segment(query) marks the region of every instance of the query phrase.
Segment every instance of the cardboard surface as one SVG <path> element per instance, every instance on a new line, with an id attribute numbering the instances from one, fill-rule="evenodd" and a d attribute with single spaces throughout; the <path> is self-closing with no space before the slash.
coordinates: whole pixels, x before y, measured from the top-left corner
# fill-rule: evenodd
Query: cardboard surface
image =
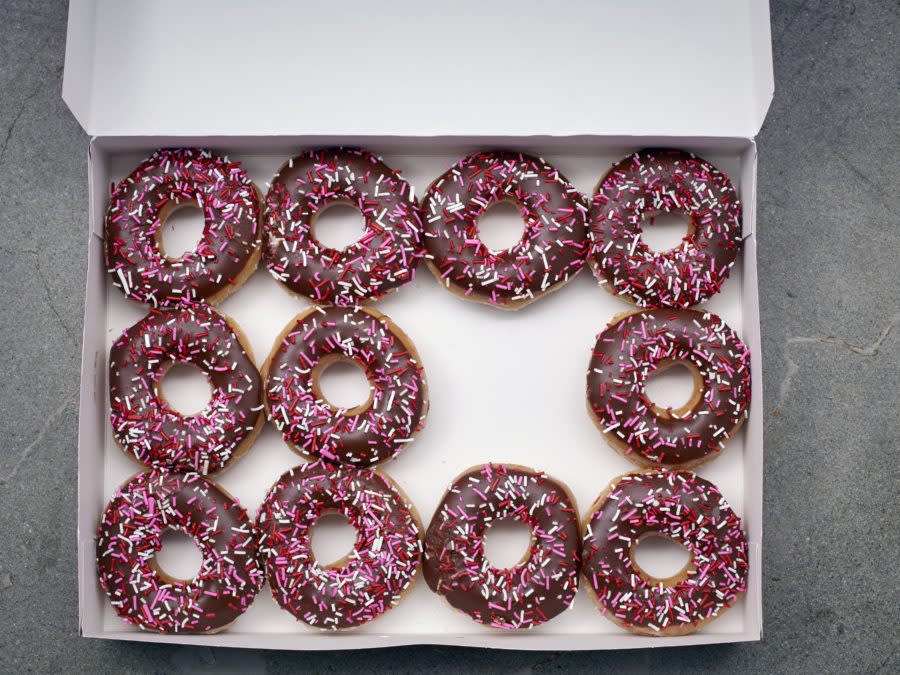
<path id="1" fill-rule="evenodd" d="M 83 635 L 156 642 L 293 649 L 338 649 L 425 643 L 556 650 L 647 647 L 753 640 L 761 635 L 762 392 L 754 230 L 756 154 L 751 140 L 762 124 L 774 90 L 767 0 L 620 3 L 608 0 L 551 3 L 462 0 L 446 11 L 408 0 L 386 3 L 349 0 L 340 3 L 161 1 L 71 0 L 63 97 L 85 130 L 95 136 L 90 153 L 90 231 L 79 424 L 79 614 Z M 504 634 L 479 626 L 449 608 L 420 581 L 401 606 L 360 630 L 335 635 L 317 633 L 278 610 L 266 588 L 232 629 L 214 636 L 162 636 L 131 629 L 116 618 L 95 579 L 94 536 L 98 515 L 116 487 L 139 469 L 111 441 L 105 388 L 108 345 L 144 312 L 111 287 L 102 266 L 102 221 L 109 183 L 125 176 L 142 157 L 160 146 L 204 145 L 242 160 L 262 187 L 282 161 L 300 149 L 341 143 L 367 146 L 382 154 L 421 191 L 454 160 L 477 148 L 502 146 L 542 153 L 587 194 L 610 163 L 639 147 L 668 145 L 695 149 L 727 171 L 742 192 L 746 241 L 744 255 L 722 292 L 707 304 L 735 328 L 751 349 L 753 388 L 750 419 L 722 456 L 698 472 L 718 484 L 744 521 L 751 541 L 750 592 L 734 608 L 693 636 L 656 639 L 629 635 L 600 616 L 583 588 L 570 611 L 534 631 Z M 605 444 L 584 410 L 584 373 L 595 333 L 627 305 L 598 288 L 588 270 L 555 295 L 513 314 L 462 301 L 441 289 L 423 266 L 416 283 L 376 304 L 412 336 L 423 358 L 432 394 L 432 411 L 424 432 L 399 458 L 383 466 L 409 494 L 426 523 L 450 479 L 475 462 L 506 461 L 532 465 L 569 483 L 583 512 L 609 480 L 633 467 Z M 263 269 L 220 307 L 248 333 L 258 363 L 266 357 L 276 333 L 307 303 L 287 295 Z M 301 462 L 268 426 L 246 457 L 215 478 L 254 512 L 269 485 L 287 468 Z M 539 367 L 541 387 L 532 386 Z"/>
<path id="2" fill-rule="evenodd" d="M 207 0 L 142 2 L 134 0 L 71 0 L 63 96 L 82 126 L 92 135 L 225 135 L 366 134 L 424 136 L 449 134 L 556 135 L 580 134 L 755 137 L 774 93 L 768 0 L 645 0 L 637 4 L 606 0 L 572 0 L 556 2 L 459 0 L 451 5 L 424 5 L 413 0 L 320 2 Z"/>
<path id="3" fill-rule="evenodd" d="M 749 236 L 744 255 L 721 292 L 704 305 L 727 320 L 751 349 L 753 386 L 751 417 L 721 456 L 697 471 L 718 485 L 744 522 L 752 546 L 749 594 L 726 613 L 692 636 L 662 639 L 632 636 L 601 617 L 583 585 L 571 609 L 545 625 L 524 633 L 503 633 L 478 625 L 449 607 L 420 580 L 399 607 L 357 631 L 326 635 L 297 622 L 276 606 L 266 586 L 249 611 L 227 631 L 214 636 L 160 636 L 133 629 L 118 620 L 95 580 L 93 538 L 100 511 L 117 486 L 140 469 L 115 446 L 110 433 L 106 395 L 107 348 L 123 329 L 141 318 L 145 310 L 112 287 L 103 270 L 100 248 L 107 185 L 126 176 L 140 159 L 158 146 L 202 144 L 242 161 L 262 188 L 282 162 L 300 149 L 335 142 L 337 138 L 268 138 L 217 139 L 138 138 L 94 140 L 91 153 L 91 238 L 86 309 L 79 449 L 79 568 L 81 629 L 87 636 L 178 643 L 299 649 L 341 649 L 416 643 L 437 643 L 523 649 L 592 649 L 697 644 L 758 639 L 761 633 L 760 552 L 762 499 L 762 397 L 755 240 Z M 431 412 L 424 432 L 398 458 L 381 467 L 404 487 L 426 524 L 448 483 L 459 473 L 475 463 L 505 461 L 534 466 L 570 485 L 583 514 L 610 479 L 634 467 L 606 444 L 584 410 L 584 378 L 595 334 L 628 305 L 599 288 L 588 269 L 560 291 L 517 312 L 503 312 L 462 300 L 443 290 L 423 265 L 415 282 L 375 304 L 411 336 L 423 360 L 431 394 Z M 419 193 L 450 164 L 474 148 L 501 145 L 541 153 L 587 194 L 612 162 L 643 145 L 674 144 L 672 138 L 481 139 L 350 138 L 345 143 L 366 144 L 407 177 Z M 264 360 L 283 325 L 309 304 L 286 293 L 262 268 L 241 289 L 219 307 L 246 332 L 258 364 Z M 254 513 L 271 483 L 285 470 L 304 461 L 290 451 L 270 424 L 246 456 L 214 478 Z M 736 139 L 690 139 L 681 145 L 708 158 L 732 177 L 745 203 L 745 233 L 753 232 L 756 153 L 752 142 Z"/>

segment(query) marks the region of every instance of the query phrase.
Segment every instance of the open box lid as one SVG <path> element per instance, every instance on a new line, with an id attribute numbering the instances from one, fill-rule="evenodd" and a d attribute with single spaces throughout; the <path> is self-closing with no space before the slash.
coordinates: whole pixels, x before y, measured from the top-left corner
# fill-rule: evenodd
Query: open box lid
<path id="1" fill-rule="evenodd" d="M 344 0 L 328 2 L 201 0 L 70 0 L 63 97 L 84 129 L 91 135 L 440 135 L 649 135 L 754 137 L 759 131 L 774 93 L 768 0 L 644 0 L 635 4 L 618 0 L 466 0 L 431 4 L 416 0 Z"/>

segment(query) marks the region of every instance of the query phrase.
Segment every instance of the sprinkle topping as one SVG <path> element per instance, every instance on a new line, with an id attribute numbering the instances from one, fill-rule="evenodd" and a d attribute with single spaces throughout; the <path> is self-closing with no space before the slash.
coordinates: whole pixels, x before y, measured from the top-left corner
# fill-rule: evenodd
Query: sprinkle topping
<path id="1" fill-rule="evenodd" d="M 269 418 L 291 446 L 305 455 L 360 467 L 371 466 L 396 456 L 414 437 L 424 424 L 428 405 L 424 370 L 409 338 L 387 317 L 373 310 L 360 308 L 315 307 L 295 318 L 273 351 L 266 366 L 266 402 Z M 370 400 L 362 406 L 352 409 L 336 408 L 324 399 L 318 386 L 318 375 L 322 365 L 336 359 L 353 361 L 364 369 L 370 384 Z"/>
<path id="2" fill-rule="evenodd" d="M 110 418 L 115 439 L 128 452 L 147 466 L 209 474 L 222 468 L 254 438 L 263 411 L 261 377 L 237 334 L 223 315 L 204 303 L 151 310 L 143 319 L 126 330 L 111 348 L 109 371 Z M 169 367 L 177 363 L 193 364 L 205 373 L 213 390 L 211 400 L 200 413 L 186 416 L 172 409 L 160 394 L 159 385 Z"/>
<path id="3" fill-rule="evenodd" d="M 257 543 L 245 509 L 218 487 L 195 473 L 177 474 L 164 471 L 141 473 L 121 487 L 104 511 L 100 523 L 96 550 L 99 581 L 119 616 L 142 629 L 164 633 L 203 633 L 217 631 L 229 625 L 249 607 L 264 582 L 263 570 L 257 561 Z M 202 564 L 197 576 L 191 580 L 174 580 L 158 568 L 154 557 L 161 547 L 161 536 L 168 529 L 180 531 L 191 537 L 202 552 Z"/>
<path id="4" fill-rule="evenodd" d="M 158 151 L 142 162 L 111 194 L 105 222 L 105 245 L 106 265 L 113 283 L 129 297 L 154 307 L 198 300 L 215 303 L 230 294 L 256 264 L 259 241 L 260 199 L 254 186 L 240 165 L 201 149 L 173 149 Z M 161 223 L 175 208 L 191 203 L 202 210 L 205 222 L 202 238 L 195 249 L 176 259 L 167 257 L 161 250 L 158 237 Z"/>
<path id="5" fill-rule="evenodd" d="M 485 303 L 514 309 L 567 282 L 582 268 L 587 250 L 586 231 L 588 217 L 586 200 L 558 171 L 543 160 L 520 153 L 497 151 L 470 155 L 451 168 L 430 187 L 423 200 L 422 209 L 428 262 L 439 281 L 458 294 Z M 524 231 L 521 240 L 508 250 L 492 251 L 480 240 L 478 220 L 490 206 L 501 201 L 510 201 L 519 208 L 524 222 Z"/>
<path id="6" fill-rule="evenodd" d="M 629 459 L 641 465 L 689 468 L 716 457 L 748 415 L 751 388 L 750 353 L 732 329 L 718 316 L 693 310 L 675 309 L 654 309 L 635 312 L 613 323 L 598 335 L 587 374 L 587 396 L 590 409 L 596 423 L 615 447 Z M 674 363 L 683 363 L 693 369 L 701 382 L 700 393 L 691 405 L 677 410 L 658 408 L 647 398 L 644 387 L 651 373 Z"/>
<path id="7" fill-rule="evenodd" d="M 495 628 L 508 629 L 532 628 L 551 619 L 569 607 L 576 593 L 578 580 L 580 530 L 577 510 L 568 489 L 545 474 L 517 466 L 487 464 L 469 469 L 452 484 L 437 509 L 426 533 L 424 567 L 426 581 L 433 591 L 444 596 L 449 603 L 478 622 Z M 508 518 L 524 523 L 532 529 L 532 544 L 526 560 L 508 569 L 494 568 L 484 555 L 484 536 L 489 523 Z"/>
<path id="8" fill-rule="evenodd" d="M 401 176 L 378 158 L 363 150 L 337 148 L 307 152 L 288 161 L 274 177 L 266 199 L 267 208 L 265 258 L 269 271 L 290 290 L 320 305 L 353 306 L 375 300 L 413 280 L 416 266 L 423 255 L 421 244 L 421 223 L 412 188 Z M 312 229 L 317 214 L 333 203 L 346 203 L 358 208 L 365 220 L 365 232 L 356 242 L 341 250 L 323 246 L 314 235 Z"/>
<path id="9" fill-rule="evenodd" d="M 588 517 L 583 549 L 583 576 L 596 595 L 602 612 L 613 621 L 627 628 L 649 635 L 689 633 L 730 606 L 747 588 L 748 546 L 740 519 L 729 506 L 716 486 L 688 471 L 653 470 L 624 475 L 612 484 Z M 632 548 L 643 537 L 654 533 L 670 538 L 688 548 L 693 558 L 679 581 L 672 583 L 648 577 L 633 561 Z"/>
<path id="10" fill-rule="evenodd" d="M 378 472 L 328 464 L 320 461 L 292 469 L 284 474 L 266 496 L 257 518 L 261 554 L 275 601 L 299 620 L 318 628 L 330 630 L 353 628 L 371 621 L 398 604 L 416 577 L 421 555 L 421 526 L 413 508 L 390 478 Z M 336 567 L 318 565 L 311 549 L 311 530 L 322 514 L 335 511 L 343 514 L 357 531 L 357 541 L 346 561 Z"/>
<path id="11" fill-rule="evenodd" d="M 688 307 L 702 302 L 718 292 L 728 276 L 742 245 L 741 206 L 734 188 L 728 177 L 706 161 L 680 150 L 643 150 L 624 159 L 612 167 L 598 187 L 592 202 L 588 235 L 591 243 L 589 258 L 599 281 L 615 294 L 641 307 Z M 662 212 L 681 213 L 690 218 L 690 231 L 679 246 L 666 253 L 653 252 L 641 238 L 643 219 Z"/>

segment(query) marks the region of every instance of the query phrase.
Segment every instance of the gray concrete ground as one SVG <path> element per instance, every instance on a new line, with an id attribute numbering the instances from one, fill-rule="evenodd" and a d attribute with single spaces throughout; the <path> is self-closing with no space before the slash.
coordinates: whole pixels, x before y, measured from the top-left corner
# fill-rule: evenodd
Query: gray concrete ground
<path id="1" fill-rule="evenodd" d="M 86 137 L 60 99 L 67 7 L 57 2 L 5 0 L 0 5 L 0 298 L 4 315 L 0 325 L 0 444 L 0 668 L 5 671 L 312 671 L 393 670 L 565 672 L 619 668 L 625 671 L 898 672 L 898 582 L 898 453 L 900 446 L 900 228 L 898 224 L 898 5 L 895 1 L 773 0 L 772 15 L 777 94 L 759 141 L 759 270 L 764 344 L 766 437 L 764 573 L 765 639 L 758 644 L 609 653 L 518 653 L 423 647 L 356 653 L 262 653 L 91 641 L 77 637 L 75 560 L 76 418 L 85 257 Z"/>

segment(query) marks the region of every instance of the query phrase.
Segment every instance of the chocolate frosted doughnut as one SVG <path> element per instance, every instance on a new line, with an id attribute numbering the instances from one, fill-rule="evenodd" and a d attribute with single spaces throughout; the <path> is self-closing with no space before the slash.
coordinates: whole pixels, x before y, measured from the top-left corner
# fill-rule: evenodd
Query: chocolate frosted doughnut
<path id="1" fill-rule="evenodd" d="M 212 307 L 200 303 L 152 310 L 140 321 L 126 330 L 111 348 L 109 371 L 110 418 L 114 437 L 121 447 L 145 465 L 206 474 L 217 471 L 247 450 L 264 424 L 261 378 L 238 328 Z M 169 367 L 177 363 L 191 364 L 204 372 L 213 390 L 211 400 L 202 411 L 194 415 L 183 415 L 169 407 L 158 387 Z"/>
<path id="2" fill-rule="evenodd" d="M 511 629 L 532 628 L 552 619 L 570 606 L 577 590 L 580 553 L 580 525 L 574 499 L 564 485 L 542 473 L 520 466 L 487 464 L 470 468 L 455 480 L 437 508 L 426 533 L 423 569 L 429 587 L 448 601 L 450 605 L 467 614 L 475 621 L 496 628 Z M 506 569 L 494 568 L 484 555 L 484 536 L 489 523 L 507 518 L 517 520 L 532 528 L 532 543 L 528 555 L 514 567 Z"/>
<path id="3" fill-rule="evenodd" d="M 742 246 L 741 205 L 730 179 L 709 163 L 687 152 L 662 149 L 640 151 L 615 164 L 601 181 L 594 195 L 590 213 L 589 237 L 591 244 L 589 259 L 601 284 L 613 293 L 641 307 L 688 307 L 704 301 L 720 291 Z M 682 213 L 690 219 L 689 232 L 678 247 L 662 253 L 651 251 L 641 238 L 643 219 L 662 212 Z"/>
<path id="4" fill-rule="evenodd" d="M 603 614 L 615 623 L 635 633 L 654 636 L 689 634 L 732 605 L 747 588 L 748 546 L 740 519 L 729 506 L 716 486 L 688 471 L 651 470 L 622 475 L 600 495 L 587 516 L 582 554 L 582 573 Z M 635 563 L 633 553 L 637 543 L 647 536 L 664 536 L 681 544 L 691 553 L 691 561 L 675 576 L 663 580 L 649 576 Z"/>
<path id="5" fill-rule="evenodd" d="M 587 373 L 587 396 L 589 412 L 609 443 L 627 458 L 640 465 L 688 468 L 699 465 L 717 456 L 747 417 L 751 390 L 750 353 L 735 333 L 717 315 L 684 309 L 655 309 L 634 312 L 615 320 L 598 336 Z M 649 375 L 677 363 L 687 366 L 694 375 L 695 393 L 687 404 L 679 409 L 662 409 L 651 402 L 643 392 Z"/>
<path id="6" fill-rule="evenodd" d="M 239 164 L 200 149 L 159 150 L 144 161 L 114 189 L 110 199 L 105 222 L 105 247 L 106 265 L 114 284 L 132 299 L 154 306 L 199 300 L 217 303 L 235 291 L 256 268 L 260 253 L 260 198 L 255 187 Z M 159 240 L 160 226 L 173 211 L 188 204 L 198 205 L 204 214 L 205 224 L 202 239 L 195 249 L 176 259 L 165 256 Z"/>
<path id="7" fill-rule="evenodd" d="M 414 509 L 400 489 L 385 475 L 375 471 L 328 464 L 320 461 L 289 470 L 272 487 L 261 506 L 257 519 L 261 555 L 274 598 L 279 605 L 301 621 L 318 628 L 334 630 L 354 628 L 371 621 L 398 604 L 414 581 L 421 557 L 421 525 Z M 311 533 L 319 517 L 331 511 L 343 514 L 358 533 L 353 551 L 341 561 L 324 567 L 316 562 L 311 546 Z"/>
<path id="8" fill-rule="evenodd" d="M 586 200 L 556 169 L 540 159 L 520 153 L 496 151 L 477 153 L 464 158 L 433 183 L 423 199 L 422 209 L 428 265 L 441 283 L 458 295 L 505 309 L 515 309 L 565 284 L 582 268 L 588 248 L 586 233 L 588 209 Z M 501 201 L 509 201 L 519 208 L 525 225 L 523 236 L 512 248 L 493 252 L 479 238 L 478 220 L 490 206 Z"/>
<path id="9" fill-rule="evenodd" d="M 410 339 L 386 316 L 371 309 L 330 307 L 313 307 L 291 321 L 278 339 L 264 368 L 267 411 L 270 419 L 292 448 L 304 455 L 359 467 L 371 466 L 396 456 L 424 425 L 428 407 L 427 388 L 421 361 Z M 329 364 L 340 360 L 356 363 L 363 368 L 370 383 L 370 396 L 366 403 L 351 409 L 336 408 L 323 397 L 318 383 L 320 374 Z"/>
<path id="10" fill-rule="evenodd" d="M 364 150 L 338 148 L 311 151 L 290 159 L 274 177 L 267 195 L 265 260 L 270 272 L 291 291 L 308 298 L 318 305 L 353 306 L 375 300 L 413 280 L 416 266 L 423 255 L 421 244 L 421 223 L 412 188 L 400 175 L 377 158 Z M 334 203 L 346 203 L 358 208 L 365 220 L 365 232 L 359 240 L 343 249 L 333 249 L 320 243 L 313 230 L 317 215 Z"/>
<path id="11" fill-rule="evenodd" d="M 101 516 L 96 549 L 99 581 L 120 618 L 145 630 L 166 633 L 213 633 L 224 629 L 249 607 L 264 582 L 264 572 L 257 560 L 257 544 L 250 521 L 241 505 L 213 483 L 194 473 L 178 474 L 165 471 L 154 471 L 137 475 L 119 489 Z M 191 580 L 175 579 L 159 569 L 154 557 L 161 547 L 161 536 L 169 528 L 191 536 L 203 555 L 199 573 Z"/>

